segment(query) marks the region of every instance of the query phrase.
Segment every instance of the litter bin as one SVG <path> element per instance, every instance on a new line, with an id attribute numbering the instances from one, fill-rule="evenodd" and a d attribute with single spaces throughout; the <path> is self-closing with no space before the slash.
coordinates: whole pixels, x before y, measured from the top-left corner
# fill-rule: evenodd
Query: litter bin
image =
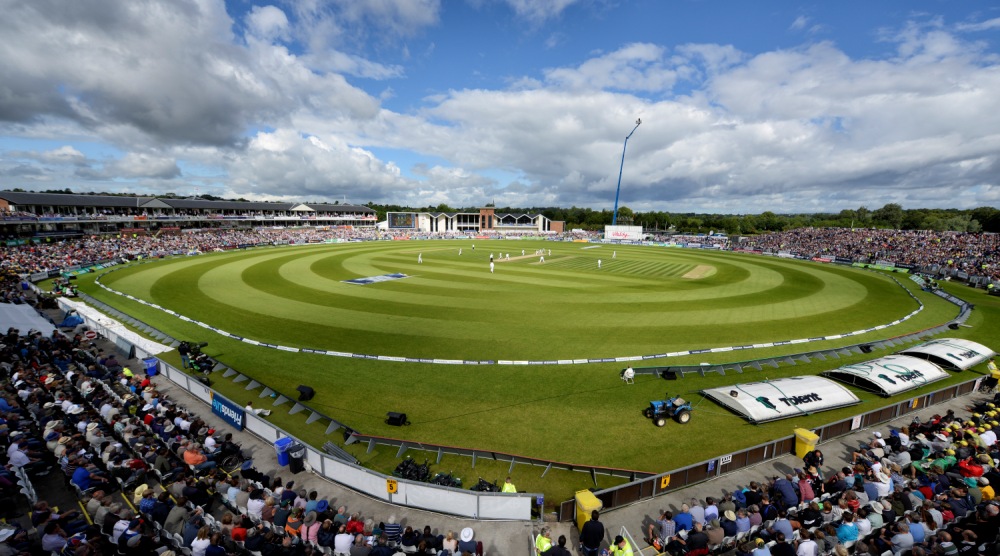
<path id="1" fill-rule="evenodd" d="M 582 490 L 576 492 L 575 498 L 576 502 L 576 521 L 578 529 L 582 531 L 584 524 L 591 519 L 591 515 L 594 510 L 602 510 L 603 504 L 590 490 Z"/>
<path id="2" fill-rule="evenodd" d="M 288 466 L 290 471 L 294 474 L 304 471 L 304 462 L 306 451 L 305 445 L 296 442 L 291 444 L 288 448 L 287 452 Z"/>
<path id="3" fill-rule="evenodd" d="M 814 450 L 818 441 L 819 436 L 808 429 L 798 428 L 794 430 L 796 441 L 796 456 L 801 459 L 808 453 Z"/>
<path id="4" fill-rule="evenodd" d="M 289 457 L 288 450 L 294 442 L 290 437 L 284 437 L 275 441 L 274 445 L 277 455 L 278 464 L 281 466 L 289 466 Z"/>
<path id="5" fill-rule="evenodd" d="M 143 360 L 146 374 L 150 377 L 154 376 L 158 374 L 158 365 L 159 361 L 155 358 L 148 358 Z"/>

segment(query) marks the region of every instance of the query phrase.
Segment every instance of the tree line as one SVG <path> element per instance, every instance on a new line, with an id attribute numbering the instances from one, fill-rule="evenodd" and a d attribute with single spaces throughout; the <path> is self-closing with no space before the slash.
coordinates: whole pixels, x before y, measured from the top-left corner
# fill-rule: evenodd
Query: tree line
<path id="1" fill-rule="evenodd" d="M 955 209 L 904 209 L 900 204 L 890 203 L 873 211 L 863 205 L 856 209 L 845 209 L 837 213 L 779 214 L 769 211 L 758 214 L 733 215 L 728 214 L 677 213 L 659 211 L 637 212 L 625 206 L 619 208 L 618 225 L 640 225 L 647 231 L 673 231 L 685 233 L 724 233 L 730 235 L 745 235 L 807 227 L 871 228 L 1000 233 L 1000 210 L 993 207 L 981 207 L 967 210 Z M 612 222 L 612 210 L 596 210 L 574 206 L 570 208 L 550 207 L 495 207 L 496 213 L 539 213 L 552 220 L 564 221 L 566 230 L 578 228 L 588 230 L 601 230 Z M 367 205 L 377 212 L 379 220 L 384 220 L 386 212 L 478 212 L 480 208 L 453 208 L 444 204 L 418 208 L 371 203 Z"/>
<path id="2" fill-rule="evenodd" d="M 734 215 L 729 214 L 673 213 L 660 211 L 636 212 L 626 206 L 619 207 L 618 225 L 640 225 L 647 231 L 674 231 L 684 233 L 701 233 L 720 232 L 729 235 L 745 235 L 807 227 L 869 228 L 1000 233 L 1000 209 L 986 206 L 973 209 L 905 209 L 897 203 L 890 203 L 873 211 L 862 205 L 857 209 L 845 209 L 837 213 L 779 214 L 769 211 L 758 214 Z M 546 207 L 497 207 L 487 204 L 487 208 L 495 208 L 497 213 L 517 213 L 542 214 L 551 220 L 565 222 L 565 229 L 601 230 L 613 220 L 612 210 L 605 209 Z M 453 208 L 445 204 L 423 207 L 413 207 L 391 204 L 368 203 L 367 206 L 376 211 L 379 221 L 386 220 L 386 212 L 455 212 L 478 213 L 479 207 Z M 201 193 L 198 198 L 208 200 L 248 202 L 245 198 L 227 199 Z M 48 190 L 43 193 L 74 193 L 67 187 L 63 190 Z M 127 193 L 95 193 L 101 195 L 135 196 Z M 173 193 L 163 193 L 159 197 L 180 197 Z M 25 192 L 20 187 L 10 191 Z"/>

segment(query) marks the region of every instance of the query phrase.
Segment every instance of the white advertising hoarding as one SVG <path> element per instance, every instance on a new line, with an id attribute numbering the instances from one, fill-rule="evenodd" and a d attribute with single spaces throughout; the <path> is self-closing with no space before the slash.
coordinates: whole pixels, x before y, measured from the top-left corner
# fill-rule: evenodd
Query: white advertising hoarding
<path id="1" fill-rule="evenodd" d="M 605 239 L 610 240 L 637 241 L 641 241 L 643 237 L 642 226 L 613 226 L 609 225 L 605 227 Z"/>

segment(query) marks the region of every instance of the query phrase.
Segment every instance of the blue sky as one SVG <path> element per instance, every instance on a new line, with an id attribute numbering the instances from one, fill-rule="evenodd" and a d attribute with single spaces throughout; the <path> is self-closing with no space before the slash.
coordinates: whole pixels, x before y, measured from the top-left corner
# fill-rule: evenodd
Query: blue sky
<path id="1" fill-rule="evenodd" d="M 638 210 L 726 212 L 818 212 L 898 202 L 906 208 L 1000 206 L 1000 8 L 986 1 L 774 2 L 667 0 L 310 0 L 266 2 L 199 0 L 150 0 L 143 4 L 113 1 L 0 0 L 0 154 L 0 188 L 216 195 L 277 200 L 340 200 L 427 205 L 585 206 L 611 208 L 624 138 L 640 116 L 644 121 L 629 143 L 622 181 L 622 203 Z"/>

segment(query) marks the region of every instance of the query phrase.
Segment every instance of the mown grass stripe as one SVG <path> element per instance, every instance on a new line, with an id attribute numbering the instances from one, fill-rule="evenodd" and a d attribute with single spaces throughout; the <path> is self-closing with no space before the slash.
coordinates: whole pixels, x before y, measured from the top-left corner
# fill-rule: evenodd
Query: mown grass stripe
<path id="1" fill-rule="evenodd" d="M 576 357 L 581 353 L 570 346 L 603 346 L 608 328 L 631 331 L 636 345 L 648 345 L 647 353 L 667 351 L 662 338 L 678 343 L 703 333 L 698 327 L 717 327 L 716 333 L 760 338 L 771 335 L 753 323 L 767 323 L 776 330 L 787 325 L 796 335 L 816 336 L 830 331 L 829 322 L 817 317 L 863 305 L 878 307 L 884 281 L 874 280 L 861 286 L 856 277 L 779 261 L 734 259 L 727 257 L 680 257 L 657 249 L 613 260 L 603 253 L 604 268 L 596 269 L 596 255 L 555 253 L 544 266 L 527 260 L 498 263 L 497 274 L 488 275 L 488 253 L 459 257 L 456 250 L 429 251 L 420 265 L 411 254 L 398 254 L 399 246 L 381 245 L 362 249 L 338 248 L 233 254 L 204 261 L 188 260 L 154 265 L 154 301 L 184 314 L 191 301 L 167 296 L 163 292 L 198 289 L 204 294 L 190 311 L 192 317 L 245 336 L 246 321 L 280 322 L 282 327 L 263 326 L 259 340 L 287 345 L 365 352 L 370 345 L 394 344 L 388 355 L 427 354 L 428 338 L 465 339 L 483 346 L 472 358 L 550 358 L 548 337 L 559 336 L 562 355 Z M 347 286 L 338 280 L 356 277 L 358 269 L 377 274 L 403 271 L 413 278 L 370 286 Z M 300 333 L 312 326 L 330 333 L 321 345 L 295 341 L 293 331 Z M 709 261 L 717 272 L 702 280 L 683 280 L 683 274 Z M 346 328 L 367 334 L 368 340 L 352 346 L 343 344 Z M 141 276 L 124 276 L 116 281 L 141 293 Z M 218 322 L 234 306 L 240 318 Z M 294 319 L 303 325 L 290 327 Z"/>

